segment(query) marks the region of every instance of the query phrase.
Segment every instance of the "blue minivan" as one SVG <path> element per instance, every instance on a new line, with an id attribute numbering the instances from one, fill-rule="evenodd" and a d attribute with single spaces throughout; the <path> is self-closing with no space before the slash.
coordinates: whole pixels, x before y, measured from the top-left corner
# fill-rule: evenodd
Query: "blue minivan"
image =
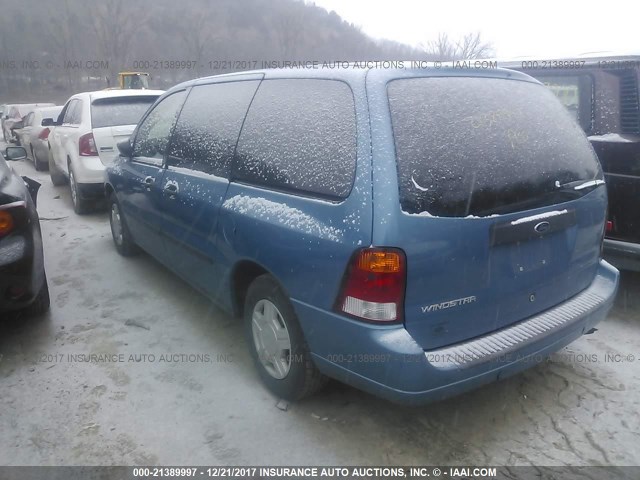
<path id="1" fill-rule="evenodd" d="M 530 367 L 584 334 L 607 316 L 618 286 L 618 271 L 601 259 L 607 204 L 602 168 L 582 130 L 550 91 L 527 75 L 506 69 L 353 69 L 269 70 L 197 79 L 171 88 L 147 111 L 129 140 L 119 144 L 120 157 L 106 172 L 105 190 L 110 202 L 110 222 L 116 249 L 127 256 L 142 248 L 227 311 L 244 318 L 247 341 L 261 378 L 272 392 L 286 399 L 299 399 L 317 390 L 331 377 L 393 401 L 417 405 L 454 395 Z"/>

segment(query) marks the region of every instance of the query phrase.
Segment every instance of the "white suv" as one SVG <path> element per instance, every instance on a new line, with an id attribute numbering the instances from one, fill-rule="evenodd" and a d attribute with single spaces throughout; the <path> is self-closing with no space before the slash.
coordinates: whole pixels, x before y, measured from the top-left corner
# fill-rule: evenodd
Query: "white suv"
<path id="1" fill-rule="evenodd" d="M 60 185 L 69 181 L 74 209 L 78 214 L 86 212 L 92 201 L 99 200 L 104 197 L 103 178 L 105 167 L 111 164 L 118 154 L 117 143 L 129 137 L 134 130 L 137 123 L 147 109 L 164 92 L 160 90 L 105 90 L 75 94 L 68 100 L 53 127 L 48 139 L 49 147 L 49 169 L 53 185 Z"/>

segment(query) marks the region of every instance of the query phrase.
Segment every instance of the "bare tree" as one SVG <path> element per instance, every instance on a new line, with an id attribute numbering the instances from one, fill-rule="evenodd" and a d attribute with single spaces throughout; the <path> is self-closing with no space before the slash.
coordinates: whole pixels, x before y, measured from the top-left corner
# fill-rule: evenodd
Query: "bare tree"
<path id="1" fill-rule="evenodd" d="M 436 40 L 428 42 L 426 45 L 421 45 L 424 51 L 432 60 L 446 61 L 468 59 L 485 58 L 492 55 L 493 51 L 491 44 L 482 40 L 480 32 L 466 34 L 460 39 L 456 41 L 450 39 L 446 33 L 440 33 Z"/>
<path id="2" fill-rule="evenodd" d="M 291 2 L 288 9 L 281 12 L 275 19 L 275 33 L 282 56 L 286 59 L 294 59 L 305 48 L 302 44 L 304 37 L 306 25 L 305 24 L 305 17 L 304 4 L 299 4 Z"/>
<path id="3" fill-rule="evenodd" d="M 87 12 L 86 17 L 91 19 L 96 36 L 98 50 L 105 60 L 109 61 L 109 71 L 112 79 L 122 69 L 126 66 L 131 56 L 132 48 L 132 42 L 140 28 L 145 22 L 148 15 L 143 8 L 133 6 L 133 2 L 126 0 L 107 0 L 90 4 L 91 12 Z"/>
<path id="4" fill-rule="evenodd" d="M 222 25 L 224 22 L 220 21 L 220 18 L 216 18 L 209 12 L 197 11 L 183 17 L 183 27 L 181 28 L 180 35 L 186 48 L 186 53 L 189 60 L 196 62 L 196 67 L 194 71 L 197 77 L 201 76 L 201 65 L 204 60 L 205 53 L 212 50 L 217 40 L 225 35 L 224 29 Z"/>
<path id="5" fill-rule="evenodd" d="M 79 24 L 78 19 L 70 5 L 69 0 L 63 0 L 61 4 L 51 9 L 47 25 L 50 31 L 49 40 L 56 54 L 56 58 L 64 67 L 64 62 L 70 61 L 76 58 L 76 51 L 79 46 L 79 38 L 78 31 L 76 27 Z M 68 68 L 63 68 L 64 76 L 68 90 L 76 90 L 77 73 Z"/>
<path id="6" fill-rule="evenodd" d="M 480 32 L 466 34 L 456 45 L 461 59 L 471 59 L 486 58 L 493 55 L 493 49 L 491 44 L 482 40 Z"/>

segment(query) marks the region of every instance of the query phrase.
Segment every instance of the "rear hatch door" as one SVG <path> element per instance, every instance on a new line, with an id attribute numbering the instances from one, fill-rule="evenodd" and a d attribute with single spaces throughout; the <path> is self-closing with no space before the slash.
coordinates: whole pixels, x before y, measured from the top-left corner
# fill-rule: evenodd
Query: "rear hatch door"
<path id="1" fill-rule="evenodd" d="M 583 132 L 552 93 L 536 82 L 509 79 L 455 76 L 435 78 L 408 78 L 391 81 L 387 88 L 398 175 L 396 212 L 387 212 L 375 201 L 374 244 L 402 247 L 407 256 L 407 281 L 404 318 L 406 328 L 425 350 L 453 344 L 505 327 L 556 305 L 587 287 L 594 278 L 599 259 L 606 209 L 606 194 L 601 167 Z M 389 178 L 374 179 L 374 189 L 389 189 Z"/>
<path id="2" fill-rule="evenodd" d="M 137 125 L 124 125 L 122 126 L 118 126 L 95 128 L 93 129 L 93 133 L 97 151 L 101 161 L 106 166 L 111 165 L 118 155 L 117 143 L 127 139 L 133 132 L 136 126 Z"/>
<path id="3" fill-rule="evenodd" d="M 139 120 L 149 107 L 158 97 L 157 93 L 152 95 L 118 96 L 93 99 L 91 105 L 91 124 L 97 151 L 101 161 L 105 165 L 110 165 L 118 155 L 117 143 L 127 139 L 133 132 Z"/>

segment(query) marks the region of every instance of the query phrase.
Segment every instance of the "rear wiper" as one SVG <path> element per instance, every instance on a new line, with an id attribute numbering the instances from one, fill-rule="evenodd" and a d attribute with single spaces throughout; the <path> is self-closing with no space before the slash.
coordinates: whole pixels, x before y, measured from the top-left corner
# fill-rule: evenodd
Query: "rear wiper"
<path id="1" fill-rule="evenodd" d="M 574 181 L 562 184 L 558 181 L 555 182 L 555 186 L 558 190 L 565 191 L 579 191 L 587 189 L 595 188 L 601 185 L 605 184 L 605 180 L 600 179 L 587 180 L 589 181 L 582 180 Z"/>

